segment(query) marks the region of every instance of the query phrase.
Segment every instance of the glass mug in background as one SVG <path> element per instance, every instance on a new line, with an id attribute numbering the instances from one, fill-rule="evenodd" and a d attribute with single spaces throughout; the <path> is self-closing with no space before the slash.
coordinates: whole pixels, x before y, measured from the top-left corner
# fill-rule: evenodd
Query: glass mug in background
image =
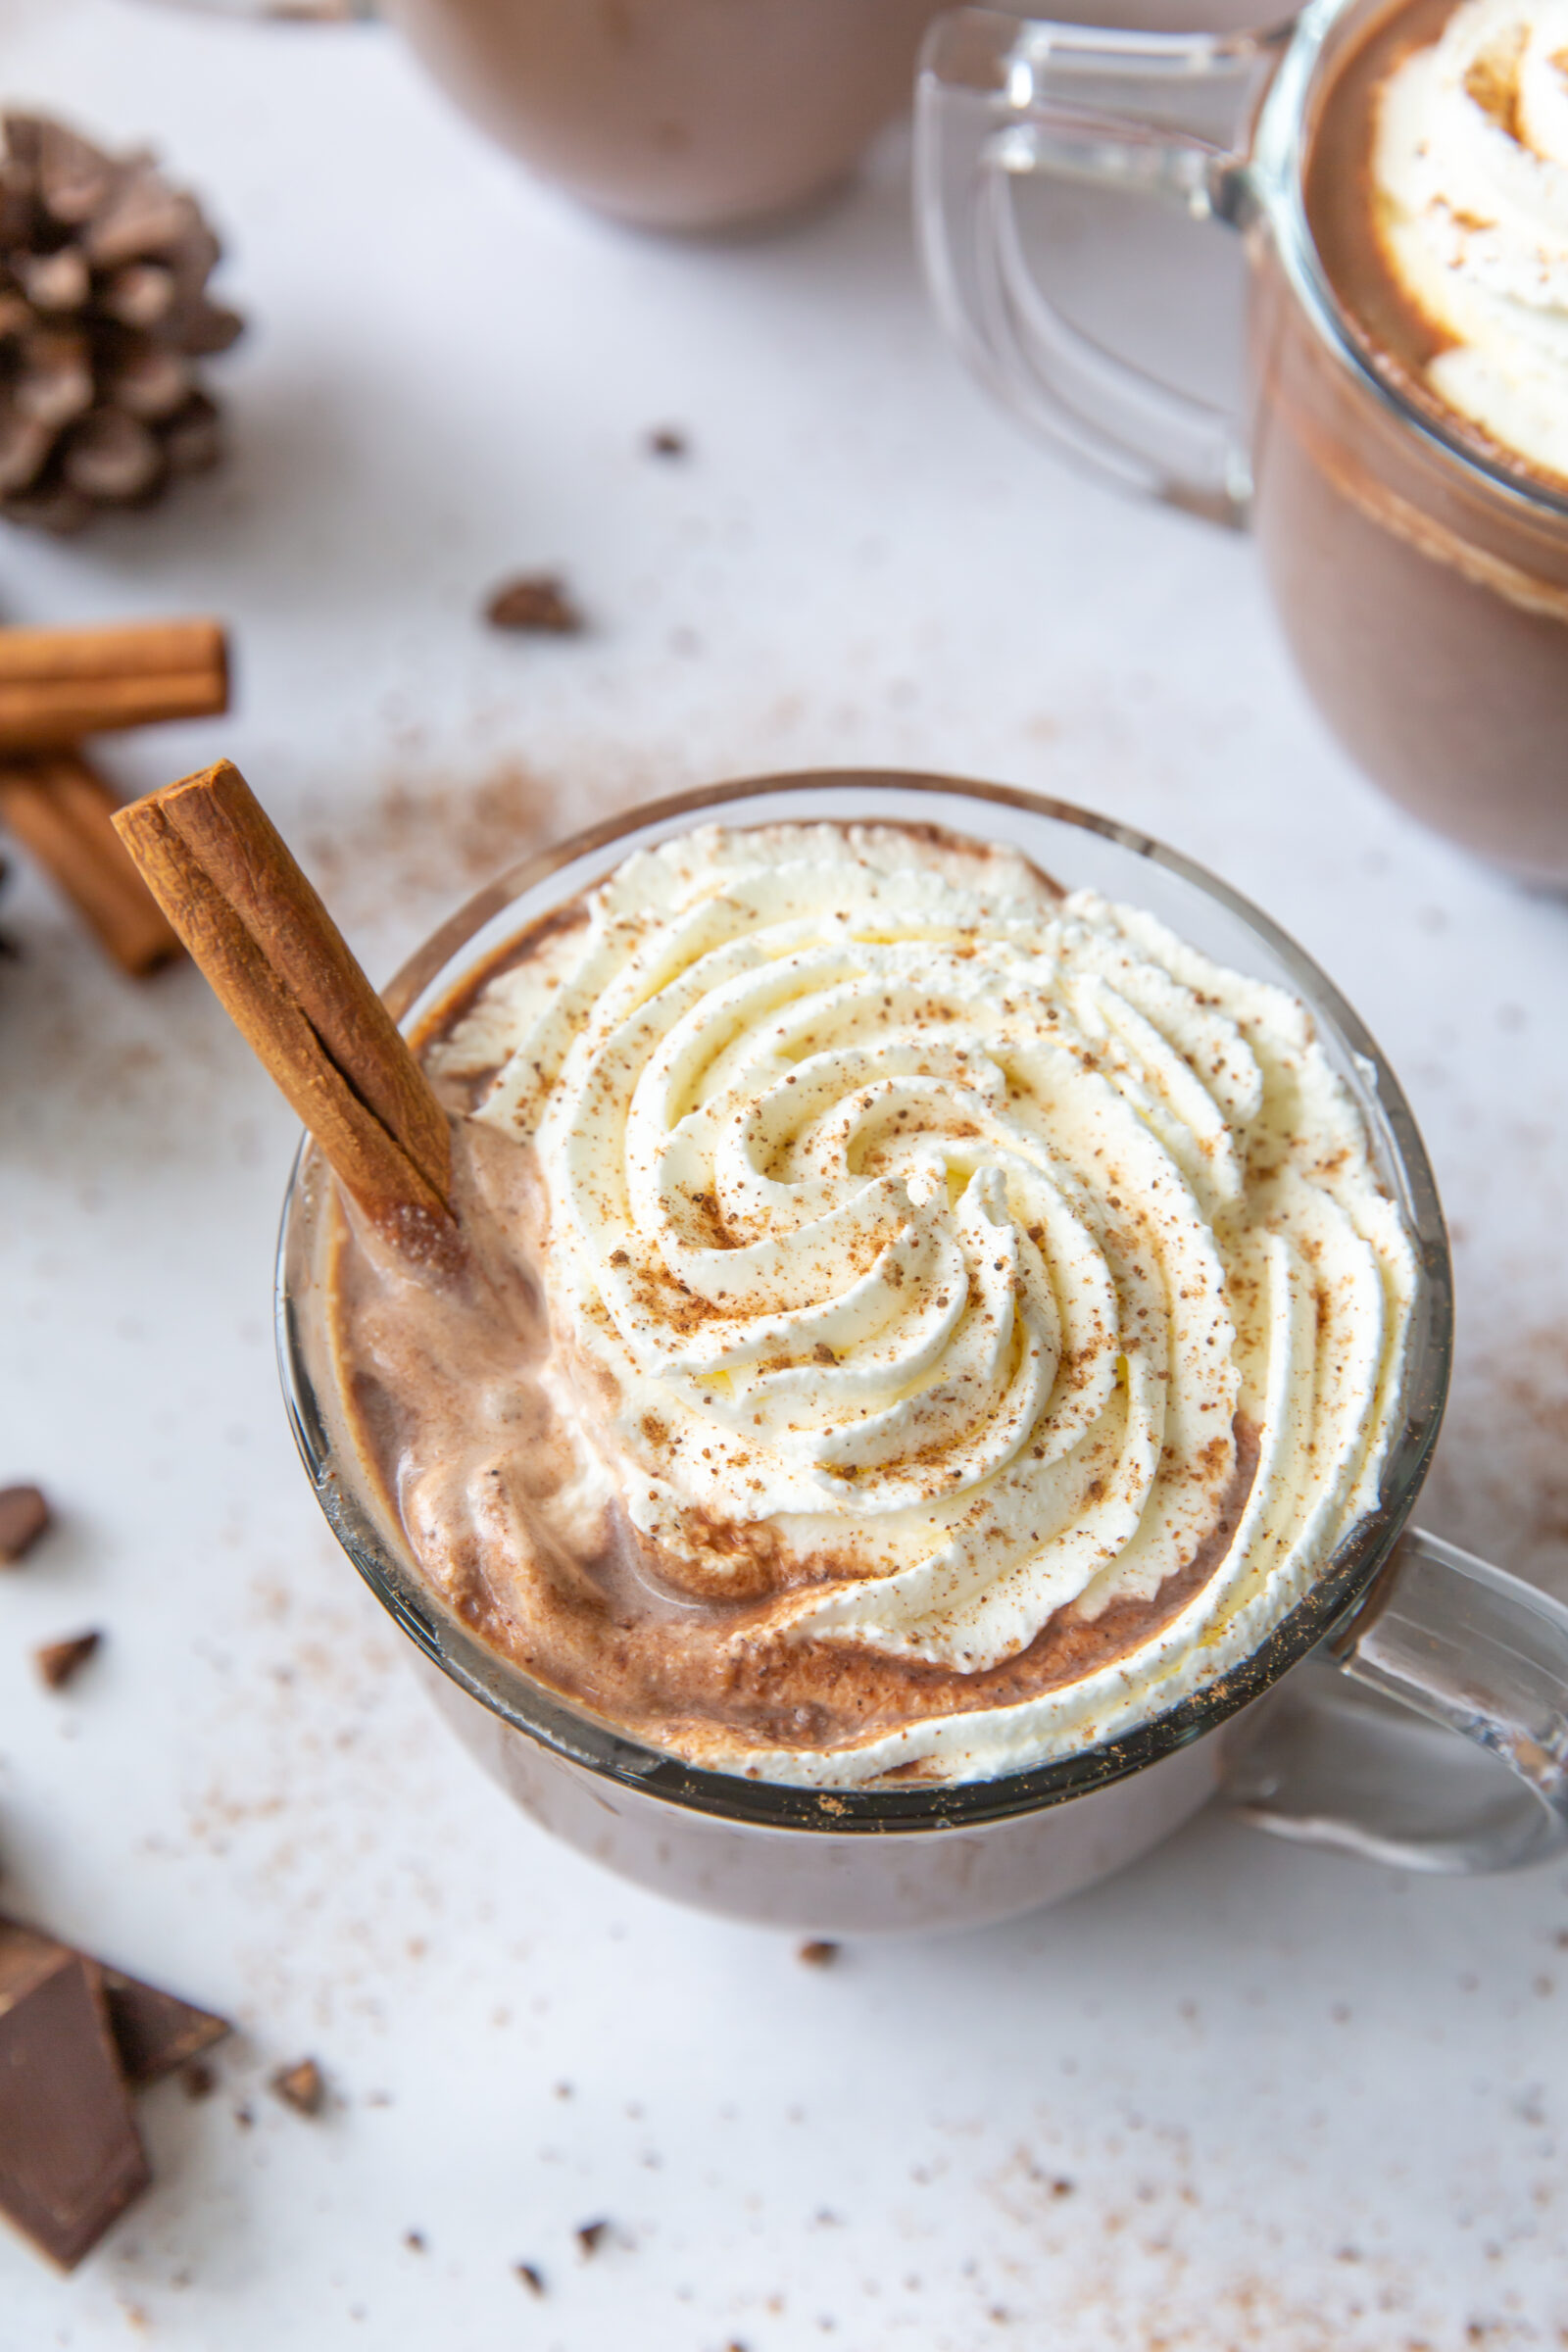
<path id="1" fill-rule="evenodd" d="M 712 819 L 747 825 L 830 820 L 928 824 L 1015 848 L 1068 887 L 1088 886 L 1150 910 L 1206 955 L 1298 996 L 1366 1124 L 1375 1167 L 1406 1217 L 1418 1262 L 1399 1416 L 1392 1432 L 1377 1506 L 1347 1535 L 1311 1590 L 1243 1664 L 1123 1737 L 1033 1770 L 946 1786 L 815 1790 L 698 1768 L 655 1751 L 553 1693 L 485 1644 L 423 1581 L 345 1409 L 329 1310 L 337 1221 L 334 1193 L 314 1146 L 301 1152 L 285 1205 L 278 1260 L 277 1334 L 286 1403 L 318 1499 L 348 1557 L 411 1642 L 432 1694 L 462 1740 L 528 1814 L 570 1844 L 643 1886 L 708 1909 L 776 1927 L 853 1934 L 963 1929 L 1016 1916 L 1093 1885 L 1172 1835 L 1218 1790 L 1260 1827 L 1423 1871 L 1486 1870 L 1568 1851 L 1568 1610 L 1502 1573 L 1406 1526 L 1436 1441 L 1450 1361 L 1451 1291 L 1447 1246 L 1429 1165 L 1400 1090 L 1359 1021 L 1314 965 L 1256 909 L 1182 857 L 1104 818 L 1005 787 L 866 771 L 768 778 L 689 794 L 604 824 L 512 869 L 462 910 L 405 966 L 387 998 L 414 1037 L 517 937 L 602 880 L 628 856 Z M 1508 1764 L 1474 1762 L 1458 1731 Z"/>
<path id="2" fill-rule="evenodd" d="M 1402 0 L 1314 0 L 1292 25 L 1230 36 L 1095 29 L 966 7 L 940 21 L 926 41 L 917 101 L 918 209 L 929 278 L 941 318 L 979 374 L 1029 426 L 1109 480 L 1216 520 L 1252 524 L 1280 620 L 1307 688 L 1349 754 L 1393 797 L 1449 837 L 1525 879 L 1568 884 L 1568 496 L 1493 465 L 1377 373 L 1358 346 L 1313 244 L 1304 184 L 1326 94 L 1355 44 Z M 1115 356 L 1049 298 L 1027 264 L 1015 205 L 1019 181 L 1039 177 L 1149 195 L 1242 231 L 1249 265 L 1248 384 L 1236 413 L 1188 396 Z"/>
<path id="3" fill-rule="evenodd" d="M 468 117 L 532 171 L 596 209 L 644 227 L 687 232 L 763 223 L 796 211 L 844 181 L 878 131 L 909 109 L 919 41 L 945 0 L 177 0 L 212 13 L 320 22 L 380 15 L 396 24 L 439 85 Z"/>

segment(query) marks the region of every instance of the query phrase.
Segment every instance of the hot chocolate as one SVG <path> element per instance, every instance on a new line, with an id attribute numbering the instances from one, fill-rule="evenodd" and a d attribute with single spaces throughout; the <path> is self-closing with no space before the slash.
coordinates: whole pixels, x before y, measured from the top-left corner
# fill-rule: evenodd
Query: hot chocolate
<path id="1" fill-rule="evenodd" d="M 1346 370 L 1299 301 L 1278 255 L 1261 239 L 1254 294 L 1256 523 L 1274 590 L 1299 664 L 1328 718 L 1365 766 L 1411 808 L 1481 852 L 1528 876 L 1568 881 L 1568 18 L 1559 0 L 1401 0 L 1365 19 L 1324 76 L 1308 119 L 1302 178 L 1309 235 L 1352 344 L 1384 397 Z"/>
<path id="2" fill-rule="evenodd" d="M 1057 888 L 1017 856 L 926 828 L 823 825 L 695 831 L 641 854 L 508 949 L 424 1025 L 421 1056 L 454 1115 L 457 1200 L 478 1271 L 460 1285 L 416 1281 L 369 1239 L 344 1229 L 335 1281 L 339 1362 L 361 1437 L 426 1580 L 486 1642 L 547 1687 L 663 1751 L 733 1773 L 826 1788 L 994 1778 L 1097 1744 L 1172 1706 L 1256 1650 L 1373 1504 L 1398 1399 L 1414 1261 L 1401 1222 L 1375 1179 L 1361 1123 L 1294 999 L 1215 965 L 1141 911 Z"/>

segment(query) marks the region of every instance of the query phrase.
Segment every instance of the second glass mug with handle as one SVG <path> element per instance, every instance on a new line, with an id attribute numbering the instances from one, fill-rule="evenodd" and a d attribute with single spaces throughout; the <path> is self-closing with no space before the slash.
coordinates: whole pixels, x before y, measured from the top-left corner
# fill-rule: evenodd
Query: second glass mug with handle
<path id="1" fill-rule="evenodd" d="M 315 1149 L 301 1153 L 284 1211 L 277 1292 L 279 1352 L 291 1421 L 319 1503 L 351 1561 L 410 1640 L 435 1700 L 464 1741 L 528 1813 L 568 1842 L 642 1885 L 699 1906 L 775 1926 L 845 1933 L 963 1929 L 1023 1913 L 1090 1886 L 1169 1837 L 1218 1790 L 1263 1829 L 1422 1870 L 1483 1871 L 1568 1851 L 1568 1611 L 1506 1575 L 1407 1527 L 1437 1436 L 1450 1360 L 1451 1290 L 1446 1240 L 1429 1164 L 1398 1085 L 1354 1014 L 1302 953 L 1234 891 L 1172 852 L 1101 816 L 1004 787 L 868 771 L 767 778 L 685 795 L 583 833 L 503 875 L 441 930 L 392 983 L 388 1002 L 415 1039 L 512 942 L 603 879 L 626 858 L 711 819 L 737 824 L 863 821 L 937 827 L 1015 848 L 1062 882 L 1146 907 L 1201 952 L 1300 998 L 1365 1123 L 1379 1178 L 1403 1211 L 1418 1264 L 1400 1407 L 1374 1509 L 1351 1529 L 1307 1593 L 1243 1663 L 1123 1735 L 1032 1770 L 944 1786 L 810 1788 L 698 1768 L 649 1747 L 550 1691 L 486 1644 L 422 1580 L 377 1478 L 367 1466 L 341 1389 L 330 1303 L 337 1210 Z M 1453 1772 L 1470 1755 L 1457 1731 L 1503 1760 Z"/>
<path id="2" fill-rule="evenodd" d="M 1396 13 L 1419 11 L 1431 38 L 1431 0 L 1316 0 L 1279 30 L 1223 36 L 1104 30 L 966 7 L 942 20 L 927 40 L 918 97 L 918 206 L 929 278 L 942 318 L 977 370 L 1024 422 L 1108 480 L 1218 521 L 1252 525 L 1282 625 L 1302 677 L 1326 719 L 1363 769 L 1391 795 L 1452 839 L 1525 879 L 1563 885 L 1568 870 L 1568 490 L 1488 456 L 1376 368 L 1331 284 L 1311 233 L 1306 179 L 1326 94 L 1359 44 Z M 1067 318 L 1031 273 L 1016 213 L 1018 184 L 1035 176 L 1135 192 L 1243 234 L 1250 280 L 1247 383 L 1230 411 L 1185 395 L 1117 357 Z"/>

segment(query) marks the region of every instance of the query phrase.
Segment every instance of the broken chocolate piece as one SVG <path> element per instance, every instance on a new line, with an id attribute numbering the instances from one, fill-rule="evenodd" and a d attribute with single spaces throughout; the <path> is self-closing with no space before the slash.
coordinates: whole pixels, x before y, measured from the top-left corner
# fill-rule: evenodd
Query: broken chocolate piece
<path id="1" fill-rule="evenodd" d="M 50 1689 L 59 1690 L 66 1686 L 96 1652 L 102 1641 L 101 1632 L 90 1630 L 76 1636 L 40 1646 L 34 1652 L 34 1660 L 40 1676 Z"/>
<path id="2" fill-rule="evenodd" d="M 146 2084 L 185 2065 L 232 2031 L 224 2019 L 114 1969 L 104 1967 L 103 1976 L 111 2025 L 125 2077 L 134 2085 Z"/>
<path id="3" fill-rule="evenodd" d="M 151 2179 L 113 2042 L 100 1970 L 85 1957 L 28 1929 L 0 1923 L 0 2209 L 51 2259 L 68 2271 L 75 2266 Z"/>
<path id="4" fill-rule="evenodd" d="M 289 2067 L 279 2069 L 271 2076 L 270 2086 L 281 2100 L 303 2116 L 314 2117 L 320 2112 L 325 2096 L 325 2082 L 319 2067 L 314 2059 L 306 2058 Z"/>
<path id="5" fill-rule="evenodd" d="M 558 574 L 519 575 L 502 584 L 492 595 L 485 608 L 485 617 L 491 626 L 504 630 L 563 634 L 580 633 L 586 625 L 584 617 Z"/>
<path id="6" fill-rule="evenodd" d="M 50 1525 L 52 1516 L 46 1497 L 36 1486 L 21 1484 L 0 1489 L 0 1566 L 9 1567 L 17 1564 Z"/>

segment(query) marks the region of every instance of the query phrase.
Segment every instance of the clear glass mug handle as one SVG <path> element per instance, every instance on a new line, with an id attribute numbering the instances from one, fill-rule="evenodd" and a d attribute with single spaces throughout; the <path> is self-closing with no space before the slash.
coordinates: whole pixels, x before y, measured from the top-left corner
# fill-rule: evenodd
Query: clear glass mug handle
<path id="1" fill-rule="evenodd" d="M 977 373 L 1027 425 L 1118 485 L 1230 524 L 1246 523 L 1251 476 L 1239 415 L 1192 398 L 1119 358 L 1070 322 L 1046 296 L 1028 268 L 1017 224 L 1015 190 L 1021 177 L 1044 176 L 1139 192 L 1205 219 L 1237 221 L 1247 199 L 1246 157 L 1237 144 L 1289 34 L 1173 34 L 1112 30 L 1029 20 L 984 8 L 962 8 L 939 20 L 927 37 L 917 81 L 916 205 L 927 274 L 937 314 Z"/>
<path id="2" fill-rule="evenodd" d="M 1254 1826 L 1296 1841 L 1330 1846 L 1415 1871 L 1454 1873 L 1494 1870 L 1545 1859 L 1568 1850 L 1568 1608 L 1529 1585 L 1436 1538 L 1411 1530 L 1401 1538 L 1372 1592 L 1345 1627 L 1238 1723 L 1221 1788 L 1232 1807 Z M 1453 1733 L 1499 1760 L 1487 1769 Z"/>

